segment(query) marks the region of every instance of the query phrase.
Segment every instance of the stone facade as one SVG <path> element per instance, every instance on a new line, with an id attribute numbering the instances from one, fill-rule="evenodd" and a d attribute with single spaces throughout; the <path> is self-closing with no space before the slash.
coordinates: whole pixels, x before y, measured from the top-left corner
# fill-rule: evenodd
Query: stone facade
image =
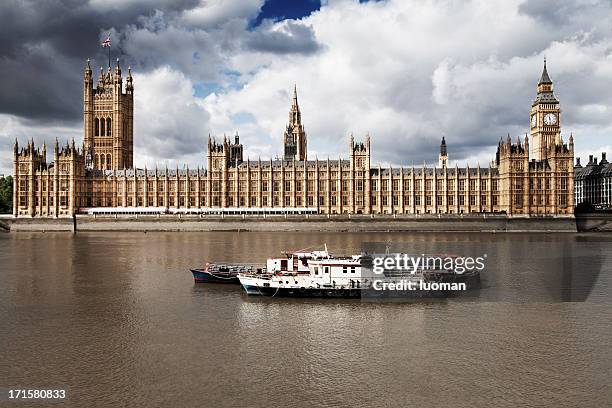
<path id="1" fill-rule="evenodd" d="M 438 167 L 383 167 L 371 164 L 371 143 L 369 135 L 357 142 L 351 134 L 348 145 L 348 159 L 307 160 L 307 142 L 295 88 L 284 139 L 284 158 L 273 160 L 244 160 L 244 150 L 237 134 L 233 141 L 225 137 L 219 142 L 209 136 L 206 169 L 133 169 L 133 81 L 129 72 L 124 89 L 120 66 L 101 73 L 94 89 L 89 62 L 84 74 L 84 139 L 82 147 L 76 148 L 74 142 L 62 148 L 55 142 L 53 163 L 46 163 L 46 148 L 35 148 L 33 140 L 20 150 L 16 140 L 14 151 L 14 215 L 20 217 L 53 217 L 68 216 L 94 208 L 114 209 L 118 212 L 138 212 L 150 208 L 196 213 L 205 208 L 291 209 L 306 208 L 324 214 L 442 214 L 503 213 L 513 216 L 550 215 L 573 215 L 573 136 L 566 145 L 561 136 L 560 111 L 545 64 L 531 112 L 531 139 L 533 146 L 532 160 L 529 156 L 529 137 L 513 142 L 509 138 L 499 141 L 495 159 L 485 168 L 449 167 L 446 140 L 442 139 Z"/>

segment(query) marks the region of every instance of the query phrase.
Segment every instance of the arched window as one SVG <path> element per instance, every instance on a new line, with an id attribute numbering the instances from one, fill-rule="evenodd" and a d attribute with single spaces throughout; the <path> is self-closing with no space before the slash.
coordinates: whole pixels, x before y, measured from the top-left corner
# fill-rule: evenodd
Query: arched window
<path id="1" fill-rule="evenodd" d="M 100 155 L 96 154 L 94 160 L 94 168 L 97 169 L 99 168 L 100 160 L 99 156 Z"/>
<path id="2" fill-rule="evenodd" d="M 100 120 L 100 136 L 104 136 L 105 134 L 105 120 L 106 119 L 102 118 Z"/>
<path id="3" fill-rule="evenodd" d="M 100 119 L 96 118 L 94 120 L 94 135 L 97 136 L 99 135 L 99 120 Z"/>
<path id="4" fill-rule="evenodd" d="M 106 128 L 107 132 L 106 134 L 107 136 L 111 136 L 112 134 L 112 123 L 111 118 L 107 118 L 106 121 Z"/>
<path id="5" fill-rule="evenodd" d="M 106 169 L 109 170 L 111 169 L 112 161 L 111 154 L 107 154 L 106 159 Z M 110 119 L 109 120 L 110 122 Z"/>
<path id="6" fill-rule="evenodd" d="M 105 160 L 105 156 L 106 155 L 102 154 L 100 156 L 100 167 L 98 168 L 103 169 L 107 168 L 106 167 Z"/>

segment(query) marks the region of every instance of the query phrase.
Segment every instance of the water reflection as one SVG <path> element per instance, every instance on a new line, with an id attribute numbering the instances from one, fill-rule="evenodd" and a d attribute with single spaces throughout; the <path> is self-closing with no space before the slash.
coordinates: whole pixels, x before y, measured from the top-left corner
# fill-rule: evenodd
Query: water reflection
<path id="1" fill-rule="evenodd" d="M 610 396 L 606 393 L 612 361 L 609 345 L 612 238 L 605 235 L 555 234 L 450 234 L 228 233 L 152 233 L 0 234 L 1 286 L 3 369 L 8 385 L 70 386 L 73 406 L 295 406 L 305 401 L 314 406 L 381 406 L 405 406 L 407 400 L 418 406 L 490 406 L 493 399 L 496 406 L 610 406 Z M 327 245 L 333 253 L 360 253 L 364 242 L 392 243 L 414 253 L 488 254 L 483 288 L 475 296 L 441 301 L 402 303 L 365 303 L 349 299 L 287 299 L 247 297 L 238 286 L 195 285 L 188 269 L 208 261 L 261 262 L 286 250 Z"/>

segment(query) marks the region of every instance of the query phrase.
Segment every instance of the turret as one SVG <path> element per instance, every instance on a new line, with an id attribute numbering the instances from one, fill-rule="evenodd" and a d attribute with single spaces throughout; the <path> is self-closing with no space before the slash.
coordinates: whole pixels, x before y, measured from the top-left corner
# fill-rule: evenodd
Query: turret
<path id="1" fill-rule="evenodd" d="M 439 167 L 444 168 L 446 168 L 448 163 L 447 147 L 446 145 L 445 138 L 443 135 L 442 140 L 440 145 L 439 162 Z"/>
<path id="2" fill-rule="evenodd" d="M 121 74 L 120 61 L 118 57 L 116 60 L 115 75 L 115 77 L 121 77 Z M 114 79 L 117 80 L 117 78 Z"/>
<path id="3" fill-rule="evenodd" d="M 134 89 L 133 86 L 133 80 L 131 72 L 131 67 L 128 66 L 128 74 L 126 80 L 126 93 L 128 94 L 132 94 Z"/>
<path id="4" fill-rule="evenodd" d="M 84 72 L 84 79 L 85 83 L 90 84 L 94 83 L 93 82 L 93 78 L 92 71 L 90 64 L 90 59 L 87 59 L 87 60 Z"/>

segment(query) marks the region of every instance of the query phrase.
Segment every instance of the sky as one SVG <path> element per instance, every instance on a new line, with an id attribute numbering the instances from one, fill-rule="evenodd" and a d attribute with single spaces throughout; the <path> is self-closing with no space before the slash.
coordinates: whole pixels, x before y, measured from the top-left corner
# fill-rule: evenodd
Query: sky
<path id="1" fill-rule="evenodd" d="M 248 157 L 265 159 L 282 155 L 282 135 L 287 123 L 293 85 L 297 85 L 302 118 L 308 136 L 309 158 L 346 157 L 351 133 L 357 141 L 371 135 L 372 163 L 409 166 L 436 163 L 440 140 L 445 135 L 451 164 L 486 166 L 493 159 L 499 137 L 522 137 L 529 129 L 529 114 L 545 56 L 562 110 L 561 126 L 565 141 L 573 133 L 578 157 L 612 151 L 612 0 L 505 0 L 501 1 L 407 0 L 362 1 L 350 0 L 298 1 L 268 0 L 55 0 L 46 2 L 9 0 L 0 2 L 0 74 L 4 80 L 0 98 L 0 174 L 12 173 L 12 149 L 15 138 L 22 144 L 32 137 L 37 145 L 54 139 L 82 141 L 83 70 L 89 57 L 95 72 L 109 63 L 100 42 L 111 33 L 113 61 L 119 57 L 122 68 L 132 67 L 135 91 L 135 165 L 139 167 L 170 166 L 204 167 L 208 134 L 218 138 L 238 132 Z"/>

